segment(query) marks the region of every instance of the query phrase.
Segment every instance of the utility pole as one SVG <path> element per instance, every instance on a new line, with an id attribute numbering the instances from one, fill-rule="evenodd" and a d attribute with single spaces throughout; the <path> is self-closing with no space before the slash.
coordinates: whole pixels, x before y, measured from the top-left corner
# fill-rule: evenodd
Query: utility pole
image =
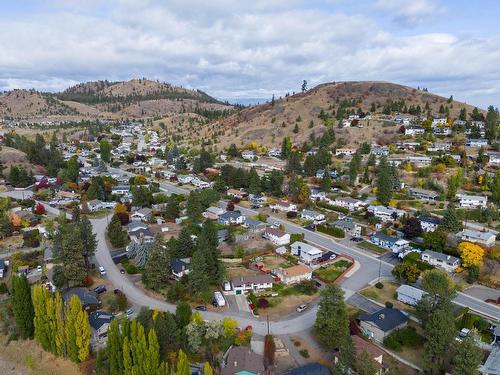
<path id="1" fill-rule="evenodd" d="M 270 327 L 269 314 L 267 314 L 267 333 L 269 336 L 270 332 Z"/>
<path id="2" fill-rule="evenodd" d="M 378 278 L 378 282 L 380 282 L 381 274 L 381 260 L 379 257 L 379 265 Z"/>

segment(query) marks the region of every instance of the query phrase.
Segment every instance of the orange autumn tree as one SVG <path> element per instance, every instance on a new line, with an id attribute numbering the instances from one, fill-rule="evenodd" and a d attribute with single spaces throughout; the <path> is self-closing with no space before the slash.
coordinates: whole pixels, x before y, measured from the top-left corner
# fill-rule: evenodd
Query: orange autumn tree
<path id="1" fill-rule="evenodd" d="M 473 266 L 481 267 L 483 261 L 484 253 L 484 249 L 480 246 L 476 244 L 469 242 L 461 242 L 458 246 L 458 252 L 461 256 L 462 262 L 463 267 L 467 268 Z"/>

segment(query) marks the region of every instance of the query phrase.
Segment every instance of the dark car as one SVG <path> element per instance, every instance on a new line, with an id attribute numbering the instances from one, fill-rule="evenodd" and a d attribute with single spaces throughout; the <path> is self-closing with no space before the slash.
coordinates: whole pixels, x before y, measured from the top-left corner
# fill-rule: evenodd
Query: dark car
<path id="1" fill-rule="evenodd" d="M 354 242 L 361 242 L 363 239 L 360 237 L 351 237 L 350 240 Z"/>
<path id="2" fill-rule="evenodd" d="M 200 306 L 196 306 L 195 309 L 195 310 L 200 311 L 207 311 L 207 307 L 203 305 L 198 305 Z"/>
<path id="3" fill-rule="evenodd" d="M 123 274 L 125 274 L 126 273 L 124 269 L 122 269 L 124 268 L 120 269 L 120 273 Z"/>
<path id="4" fill-rule="evenodd" d="M 100 285 L 95 288 L 94 287 L 94 292 L 98 294 L 100 294 L 106 292 L 106 290 L 107 290 L 105 285 Z"/>
<path id="5" fill-rule="evenodd" d="M 122 294 L 122 291 L 120 289 L 116 288 L 115 290 L 114 288 L 114 294 Z"/>
<path id="6" fill-rule="evenodd" d="M 317 288 L 321 288 L 322 286 L 322 285 L 319 281 L 315 281 L 315 285 Z"/>
<path id="7" fill-rule="evenodd" d="M 251 209 L 255 209 L 253 210 L 258 209 L 261 207 L 258 205 L 253 205 L 252 204 Z"/>
<path id="8" fill-rule="evenodd" d="M 313 224 L 311 224 L 304 227 L 306 229 L 314 232 L 316 230 L 316 226 Z"/>

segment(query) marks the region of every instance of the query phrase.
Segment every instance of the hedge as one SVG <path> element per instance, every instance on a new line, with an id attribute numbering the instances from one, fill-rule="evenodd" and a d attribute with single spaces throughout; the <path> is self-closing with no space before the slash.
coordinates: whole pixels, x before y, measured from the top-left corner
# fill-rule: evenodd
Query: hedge
<path id="1" fill-rule="evenodd" d="M 317 231 L 333 236 L 339 238 L 343 238 L 345 237 L 345 233 L 342 229 L 333 227 L 330 227 L 322 225 L 319 225 L 316 227 Z"/>
<path id="2" fill-rule="evenodd" d="M 348 215 L 349 214 L 349 210 L 346 208 L 334 205 L 332 205 L 322 201 L 320 201 L 315 204 L 318 206 L 318 207 L 327 209 L 342 213 L 346 215 Z"/>

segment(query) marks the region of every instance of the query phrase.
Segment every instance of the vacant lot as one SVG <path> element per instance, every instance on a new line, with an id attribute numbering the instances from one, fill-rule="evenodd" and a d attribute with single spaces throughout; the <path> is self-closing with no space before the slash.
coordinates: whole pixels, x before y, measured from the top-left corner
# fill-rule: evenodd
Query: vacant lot
<path id="1" fill-rule="evenodd" d="M 293 266 L 293 264 L 282 257 L 276 254 L 272 254 L 274 255 L 269 255 L 262 257 L 261 256 L 260 262 L 263 263 L 266 268 L 271 270 L 277 268 L 288 268 Z"/>
<path id="2" fill-rule="evenodd" d="M 338 261 L 326 267 L 322 267 L 315 271 L 314 270 L 314 275 L 327 282 L 331 283 L 335 281 L 344 271 L 352 265 L 352 263 L 344 259 Z"/>

